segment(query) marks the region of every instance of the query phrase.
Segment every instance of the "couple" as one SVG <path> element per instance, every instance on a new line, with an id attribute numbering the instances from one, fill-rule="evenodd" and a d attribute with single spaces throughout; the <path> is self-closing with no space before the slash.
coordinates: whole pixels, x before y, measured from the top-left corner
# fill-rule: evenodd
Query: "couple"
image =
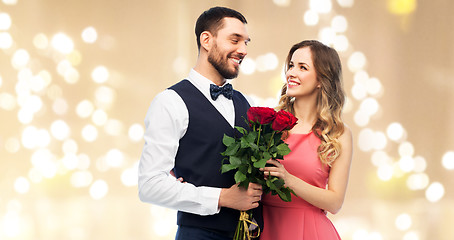
<path id="1" fill-rule="evenodd" d="M 286 62 L 286 80 L 277 109 L 281 109 L 291 112 L 299 119 L 297 125 L 285 135 L 291 151 L 282 162 L 269 159 L 270 166 L 263 169 L 267 174 L 279 177 L 296 193 L 291 202 L 284 202 L 276 196 L 262 195 L 261 185 L 251 183 L 247 190 L 236 186 L 232 173 L 221 174 L 220 170 L 223 157 L 220 153 L 226 150 L 222 140 L 224 133 L 231 136 L 235 134 L 233 126 L 247 127 L 243 118 L 251 104 L 240 92 L 234 90 L 225 80 L 237 77 L 240 65 L 247 52 L 247 45 L 250 40 L 246 27 L 247 21 L 241 13 L 225 7 L 214 7 L 201 14 L 197 21 L 195 30 L 199 54 L 195 67 L 190 71 L 188 78 L 158 94 L 152 102 L 145 119 L 145 143 L 139 165 L 139 196 L 142 201 L 179 210 L 177 218 L 178 229 L 175 240 L 232 239 L 241 211 L 254 209 L 253 216 L 262 230 L 260 240 L 297 239 L 316 239 L 323 240 L 340 239 L 335 228 L 326 216 L 326 211 L 336 213 L 341 208 L 346 190 L 352 154 L 352 138 L 350 129 L 342 123 L 341 114 L 344 101 L 344 94 L 341 78 L 341 63 L 336 51 L 317 41 L 304 41 L 294 45 L 290 50 Z"/>

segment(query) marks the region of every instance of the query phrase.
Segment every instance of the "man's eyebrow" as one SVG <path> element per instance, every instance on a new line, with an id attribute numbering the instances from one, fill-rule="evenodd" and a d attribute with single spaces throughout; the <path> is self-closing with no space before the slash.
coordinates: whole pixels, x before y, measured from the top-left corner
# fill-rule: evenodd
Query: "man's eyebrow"
<path id="1" fill-rule="evenodd" d="M 231 34 L 231 36 L 240 38 L 244 38 L 244 36 L 240 34 L 236 33 L 232 33 L 234 34 Z M 252 41 L 251 40 L 249 37 L 244 41 L 248 42 Z"/>

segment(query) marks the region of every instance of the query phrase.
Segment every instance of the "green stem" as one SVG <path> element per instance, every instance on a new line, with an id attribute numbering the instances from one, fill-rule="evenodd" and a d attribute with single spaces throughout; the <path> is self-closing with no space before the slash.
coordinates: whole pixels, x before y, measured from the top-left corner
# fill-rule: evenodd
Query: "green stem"
<path id="1" fill-rule="evenodd" d="M 272 140 L 275 134 L 275 130 L 274 132 L 273 130 L 272 135 L 268 143 L 267 150 L 268 151 L 270 147 L 271 143 Z"/>
<path id="2" fill-rule="evenodd" d="M 259 146 L 260 136 L 262 128 L 262 125 L 260 125 L 258 130 L 258 134 L 257 143 L 256 142 L 257 146 Z"/>

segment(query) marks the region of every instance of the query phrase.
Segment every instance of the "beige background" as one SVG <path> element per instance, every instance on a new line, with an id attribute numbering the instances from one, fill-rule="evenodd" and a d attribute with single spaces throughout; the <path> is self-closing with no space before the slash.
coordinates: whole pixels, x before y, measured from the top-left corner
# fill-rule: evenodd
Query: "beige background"
<path id="1" fill-rule="evenodd" d="M 454 239 L 454 230 L 451 226 L 454 218 L 453 170 L 442 166 L 443 155 L 454 150 L 454 78 L 454 3 L 449 0 L 420 1 L 412 0 L 384 0 L 350 1 L 352 6 L 342 7 L 339 1 L 320 1 L 333 4 L 329 12 L 319 14 L 318 24 L 307 26 L 302 17 L 310 8 L 310 0 L 282 0 L 206 1 L 172 0 L 168 1 L 70 0 L 3 0 L 0 4 L 0 16 L 9 16 L 11 24 L 0 21 L 0 33 L 10 35 L 13 43 L 0 49 L 0 188 L 0 239 L 173 239 L 176 228 L 174 211 L 139 202 L 137 195 L 136 168 L 144 141 L 127 135 L 131 126 L 142 125 L 149 103 L 157 93 L 185 77 L 197 57 L 194 29 L 195 20 L 202 11 L 217 5 L 232 7 L 246 15 L 251 41 L 248 50 L 248 58 L 258 64 L 257 59 L 271 53 L 279 63 L 267 71 L 256 70 L 251 74 L 242 73 L 234 82 L 236 88 L 251 96 L 261 105 L 274 106 L 282 81 L 281 75 L 284 59 L 291 45 L 304 39 L 320 39 L 320 30 L 330 26 L 334 16 L 344 16 L 349 27 L 338 34 L 348 39 L 348 49 L 339 52 L 343 63 L 345 88 L 349 99 L 343 120 L 353 129 L 355 150 L 348 191 L 343 208 L 337 215 L 329 215 L 343 239 L 421 239 Z M 382 90 L 379 94 L 366 96 L 376 101 L 379 107 L 367 124 L 358 124 L 354 118 L 365 98 L 354 98 L 352 91 L 355 85 L 354 72 L 348 66 L 349 58 L 360 51 L 367 61 L 361 70 L 381 82 Z M 43 104 L 29 121 L 20 121 L 18 116 L 23 108 L 19 80 L 23 69 L 29 69 L 34 77 L 44 69 L 51 77 L 46 86 L 26 94 L 38 97 Z M 399 166 L 399 147 L 413 145 L 409 158 L 425 158 L 426 168 L 404 172 Z M 389 155 L 388 164 L 393 170 L 391 179 L 381 181 L 371 157 L 380 150 Z M 58 53 L 51 45 L 51 38 L 58 33 L 65 33 L 75 46 L 69 54 Z M 47 143 L 26 147 L 24 132 L 29 126 L 47 132 Z M 94 122 L 90 110 L 85 118 L 77 113 L 77 105 L 87 99 L 95 108 L 106 114 L 108 121 Z M 362 149 L 360 145 L 375 138 L 362 138 L 361 133 L 373 131 L 388 141 L 382 149 Z M 58 71 L 58 63 L 66 58 L 79 75 L 74 83 L 69 83 Z M 51 131 L 52 123 L 57 120 L 66 121 L 71 133 L 63 139 L 57 139 Z M 394 122 L 400 123 L 407 134 L 398 141 L 390 140 L 386 129 Z M 93 70 L 101 64 L 110 74 L 106 82 L 96 83 L 91 76 Z M 30 60 L 23 66 L 14 66 L 12 60 L 19 49 L 27 51 Z M 97 31 L 97 40 L 93 43 L 84 42 L 81 36 L 84 29 L 91 26 Z M 424 180 L 419 190 L 411 190 L 406 181 L 416 173 Z M 87 124 L 97 129 L 97 137 L 89 142 L 80 134 Z M 432 202 L 428 200 L 434 182 L 442 185 L 444 192 Z M 41 49 L 33 43 L 39 33 L 48 38 L 49 45 Z M 71 181 L 80 172 L 85 173 L 84 186 L 76 187 Z M 98 93 L 104 90 L 112 94 L 110 100 L 100 101 Z M 49 177 L 39 177 L 48 170 L 52 165 L 57 171 Z M 45 160 L 35 154 L 44 150 L 52 156 Z M 105 194 L 100 193 L 97 187 L 107 190 Z M 73 162 L 64 158 L 75 155 Z M 62 102 L 66 103 L 66 111 L 60 107 Z M 68 161 L 77 165 L 69 168 Z"/>

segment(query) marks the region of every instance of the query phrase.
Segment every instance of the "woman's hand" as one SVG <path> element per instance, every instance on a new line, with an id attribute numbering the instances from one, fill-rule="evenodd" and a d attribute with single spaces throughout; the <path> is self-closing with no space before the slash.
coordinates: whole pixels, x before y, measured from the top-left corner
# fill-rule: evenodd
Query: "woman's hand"
<path id="1" fill-rule="evenodd" d="M 260 168 L 260 170 L 264 172 L 265 179 L 266 178 L 269 176 L 275 176 L 283 180 L 284 180 L 285 184 L 284 186 L 289 188 L 288 184 L 290 180 L 290 179 L 294 176 L 287 172 L 287 171 L 283 165 L 278 161 L 276 160 L 271 159 L 267 161 L 267 164 L 275 165 L 273 166 L 268 166 L 264 168 Z"/>

